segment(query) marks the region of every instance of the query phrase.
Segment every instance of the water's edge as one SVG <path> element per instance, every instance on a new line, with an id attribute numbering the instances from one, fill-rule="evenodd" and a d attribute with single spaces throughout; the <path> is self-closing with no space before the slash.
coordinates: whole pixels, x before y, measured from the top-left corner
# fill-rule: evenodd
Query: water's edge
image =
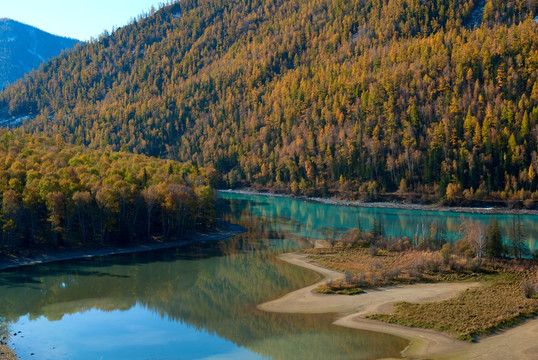
<path id="1" fill-rule="evenodd" d="M 175 248 L 187 245 L 191 243 L 211 241 L 219 241 L 227 239 L 247 231 L 247 229 L 239 225 L 233 224 L 224 224 L 218 230 L 205 233 L 199 233 L 191 234 L 184 240 L 172 242 L 143 244 L 133 246 L 125 247 L 98 248 L 94 249 L 72 250 L 52 252 L 47 252 L 40 254 L 33 254 L 28 256 L 20 257 L 7 258 L 0 260 L 0 270 L 5 270 L 25 266 L 29 266 L 47 263 L 71 260 L 108 256 L 131 253 L 151 251 L 165 249 Z"/>
<path id="2" fill-rule="evenodd" d="M 74 259 L 80 259 L 138 252 L 147 252 L 162 249 L 180 247 L 185 245 L 199 242 L 204 243 L 208 241 L 218 241 L 231 238 L 248 230 L 238 225 L 225 224 L 215 232 L 191 235 L 188 239 L 182 241 L 167 243 L 145 244 L 124 248 L 114 248 L 86 250 L 77 252 L 49 254 L 41 257 L 35 257 L 26 259 L 20 258 L 10 265 L 0 259 L 0 270 L 17 267 Z M 403 327 L 391 326 L 392 331 L 382 324 L 385 329 L 380 329 L 378 322 L 366 321 L 361 320 L 359 327 L 355 313 L 339 320 L 334 324 L 380 333 L 390 334 L 404 339 L 411 340 L 411 344 L 404 350 L 403 355 L 408 356 L 422 353 L 429 357 L 433 355 L 430 347 L 432 342 L 428 342 L 421 330 L 417 333 L 412 329 Z M 350 202 L 327 199 L 298 197 L 287 195 L 278 195 L 267 193 L 260 193 L 249 191 L 241 191 L 225 190 L 221 193 L 230 193 L 279 197 L 295 199 L 330 205 L 339 206 L 374 208 L 387 208 L 430 211 L 435 212 L 444 211 L 430 206 L 419 207 L 415 205 L 392 203 L 370 203 Z M 484 350 L 487 344 L 491 346 L 491 342 L 472 347 L 474 353 L 480 349 Z M 503 336 L 497 339 L 502 342 L 513 341 L 514 335 L 507 338 Z M 470 213 L 484 213 L 483 209 L 468 208 Z M 529 325 L 515 328 L 520 332 L 526 329 Z M 463 212 L 449 207 L 448 212 Z M 278 257 L 285 261 L 283 258 L 290 253 Z M 452 339 L 449 339 L 449 345 L 453 346 Z M 296 266 L 302 265 L 286 261 Z M 468 352 L 460 347 L 458 350 Z M 532 215 L 538 215 L 538 212 L 533 212 Z M 512 214 L 516 212 L 500 212 Z M 531 324 L 538 324 L 535 320 Z M 289 297 L 289 293 L 283 296 Z M 507 333 L 513 333 L 510 329 Z M 0 351 L 4 350 L 0 345 Z M 455 341 L 461 345 L 460 341 Z M 529 342 L 532 343 L 532 337 Z M 486 341 L 490 341 L 489 337 Z M 309 269 L 318 272 L 314 269 Z"/>
<path id="3" fill-rule="evenodd" d="M 340 206 L 363 208 L 384 208 L 391 209 L 414 210 L 433 212 L 468 213 L 475 214 L 493 214 L 522 215 L 538 215 L 538 210 L 501 208 L 491 207 L 467 207 L 461 206 L 431 205 L 410 203 L 398 202 L 376 202 L 350 201 L 337 199 L 316 197 L 296 196 L 297 195 L 274 193 L 240 189 L 236 190 L 232 189 L 220 189 L 219 192 L 225 193 L 274 197 L 291 198 L 289 199 L 303 200 L 317 203 Z"/>
<path id="4" fill-rule="evenodd" d="M 478 343 L 472 343 L 456 339 L 450 335 L 430 329 L 414 328 L 364 318 L 364 315 L 380 311 L 381 307 L 387 304 L 407 300 L 402 292 L 403 298 L 383 303 L 382 299 L 375 300 L 373 304 L 360 304 L 360 295 L 356 295 L 358 301 L 346 301 L 338 306 L 344 311 L 340 317 L 332 323 L 336 325 L 356 329 L 393 335 L 408 340 L 409 344 L 401 353 L 404 358 L 461 359 L 475 357 L 497 359 L 506 358 L 505 354 L 497 356 L 498 348 L 510 348 L 513 343 L 518 342 L 520 347 L 518 354 L 520 359 L 532 359 L 533 346 L 538 325 L 538 318 L 533 318 L 514 326 L 488 336 L 482 337 Z M 267 302 L 258 306 L 261 310 L 271 312 L 288 312 L 292 308 L 299 313 L 304 312 L 322 313 L 320 306 L 331 309 L 336 312 L 338 300 L 349 300 L 355 296 L 341 295 L 322 295 L 312 293 L 313 288 L 329 279 L 343 278 L 344 274 L 334 270 L 328 269 L 309 260 L 303 253 L 287 253 L 279 256 L 282 261 L 314 271 L 325 278 L 314 284 L 287 294 L 278 299 Z M 414 292 L 424 292 L 425 300 L 432 301 L 428 287 L 436 287 L 442 289 L 439 300 L 455 296 L 468 287 L 480 286 L 479 282 L 473 283 L 452 283 L 404 285 L 393 287 L 385 287 L 385 290 L 395 293 L 401 290 L 414 288 Z M 306 301 L 307 297 L 318 301 Z M 374 291 L 373 296 L 380 295 Z"/>

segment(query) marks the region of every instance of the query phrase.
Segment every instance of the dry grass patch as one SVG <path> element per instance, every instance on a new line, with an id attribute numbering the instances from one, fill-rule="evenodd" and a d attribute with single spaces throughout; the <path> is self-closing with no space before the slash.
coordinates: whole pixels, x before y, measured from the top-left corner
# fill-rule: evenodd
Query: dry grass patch
<path id="1" fill-rule="evenodd" d="M 421 250 L 413 248 L 402 251 L 381 250 L 376 248 L 375 253 L 369 248 L 343 245 L 330 248 L 312 249 L 306 251 L 310 259 L 323 266 L 345 272 L 345 279 L 336 284 L 328 283 L 319 287 L 316 291 L 326 293 L 338 293 L 335 289 L 345 293 L 346 289 L 406 283 L 472 280 L 482 281 L 484 285 L 478 288 L 470 289 L 451 299 L 443 301 L 423 304 L 396 303 L 394 314 L 378 314 L 370 316 L 371 318 L 413 327 L 429 328 L 450 333 L 461 339 L 472 340 L 482 334 L 487 334 L 499 328 L 511 325 L 538 314 L 538 264 L 531 260 L 487 260 L 479 267 L 476 259 L 466 256 L 459 256 L 446 251 Z"/>
<path id="2" fill-rule="evenodd" d="M 360 294 L 365 292 L 361 287 L 355 284 L 349 284 L 344 280 L 338 280 L 334 281 L 329 281 L 325 284 L 323 284 L 314 289 L 314 292 L 324 294 L 330 294 L 351 295 L 355 295 Z"/>
<path id="3" fill-rule="evenodd" d="M 502 274 L 493 276 L 484 286 L 467 290 L 456 297 L 448 300 L 438 302 L 421 304 L 413 304 L 404 302 L 395 304 L 395 314 L 377 314 L 369 317 L 376 319 L 407 326 L 429 328 L 450 333 L 461 339 L 474 340 L 478 335 L 490 333 L 499 328 L 512 325 L 526 318 L 532 317 L 538 314 L 538 299 L 526 298 L 524 290 L 524 281 L 521 276 L 514 274 Z"/>
<path id="4" fill-rule="evenodd" d="M 474 272 L 466 269 L 468 260 L 454 258 L 448 265 L 444 265 L 439 252 L 416 250 L 410 250 L 401 252 L 384 250 L 377 250 L 376 255 L 372 256 L 369 248 L 353 247 L 334 247 L 328 248 L 309 249 L 305 251 L 310 259 L 322 266 L 339 271 L 352 273 L 352 281 L 345 281 L 351 284 L 362 286 L 376 286 L 394 284 L 421 282 L 464 280 L 477 276 Z"/>

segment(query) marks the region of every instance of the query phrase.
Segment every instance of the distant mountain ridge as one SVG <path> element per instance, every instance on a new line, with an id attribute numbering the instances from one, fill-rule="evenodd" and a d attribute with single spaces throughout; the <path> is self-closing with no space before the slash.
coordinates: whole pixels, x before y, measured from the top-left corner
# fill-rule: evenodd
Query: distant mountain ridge
<path id="1" fill-rule="evenodd" d="M 80 41 L 77 40 L 53 35 L 28 25 L 6 18 L 0 18 L 0 90 L 22 77 L 26 73 L 32 70 L 37 69 L 42 62 L 60 54 L 62 50 L 71 48 Z"/>

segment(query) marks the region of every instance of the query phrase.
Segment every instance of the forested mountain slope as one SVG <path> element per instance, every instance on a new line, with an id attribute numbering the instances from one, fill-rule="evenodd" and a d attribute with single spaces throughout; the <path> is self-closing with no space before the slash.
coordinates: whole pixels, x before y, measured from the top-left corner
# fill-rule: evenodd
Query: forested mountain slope
<path id="1" fill-rule="evenodd" d="M 25 73 L 38 68 L 41 63 L 51 58 L 60 54 L 62 50 L 71 48 L 79 41 L 72 39 L 53 35 L 40 30 L 34 27 L 23 24 L 13 20 L 12 19 L 0 19 L 0 90 L 22 77 Z"/>
<path id="2" fill-rule="evenodd" d="M 402 190 L 437 194 L 450 200 L 479 199 L 484 195 L 529 198 L 536 189 L 538 118 L 538 25 L 533 19 L 538 10 L 536 2 L 523 0 L 487 1 L 482 11 L 479 2 L 435 0 L 185 0 L 165 7 L 91 43 L 59 57 L 0 94 L 0 112 L 7 116 L 34 115 L 35 119 L 25 124 L 27 130 L 64 135 L 67 141 L 95 148 L 126 150 L 213 165 L 223 174 L 223 186 L 253 185 L 309 194 L 325 194 L 329 191 L 353 192 L 359 190 L 372 196 L 381 191 Z M 473 26 L 477 12 L 483 12 L 479 27 Z"/>

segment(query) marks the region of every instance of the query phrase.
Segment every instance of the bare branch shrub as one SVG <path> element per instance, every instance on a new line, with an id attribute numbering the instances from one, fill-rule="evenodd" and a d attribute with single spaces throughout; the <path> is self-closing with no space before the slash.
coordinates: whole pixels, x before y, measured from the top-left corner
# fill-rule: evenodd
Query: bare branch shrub
<path id="1" fill-rule="evenodd" d="M 354 285 L 354 277 L 352 272 L 350 271 L 346 271 L 344 275 L 345 275 L 345 283 L 349 285 Z"/>
<path id="2" fill-rule="evenodd" d="M 486 234 L 486 226 L 479 221 L 467 220 L 460 225 L 460 231 L 463 240 L 464 240 L 469 244 L 471 249 L 476 257 L 477 261 L 477 266 L 480 267 L 482 263 L 482 259 L 486 252 L 487 239 Z"/>
<path id="3" fill-rule="evenodd" d="M 538 284 L 535 284 L 530 281 L 527 281 L 523 283 L 523 292 L 525 297 L 530 298 L 536 298 L 538 295 Z"/>

